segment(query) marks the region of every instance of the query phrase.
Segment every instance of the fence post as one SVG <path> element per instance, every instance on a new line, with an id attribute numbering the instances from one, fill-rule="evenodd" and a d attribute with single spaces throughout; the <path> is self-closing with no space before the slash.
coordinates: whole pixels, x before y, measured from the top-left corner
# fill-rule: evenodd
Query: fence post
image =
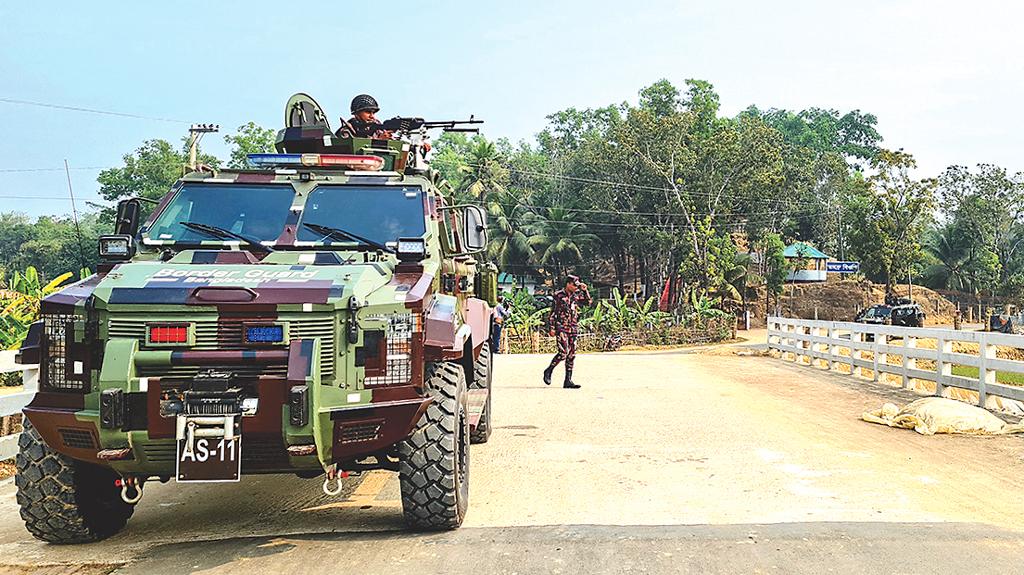
<path id="1" fill-rule="evenodd" d="M 987 398 L 987 386 L 996 383 L 996 371 L 989 368 L 989 359 L 995 359 L 997 350 L 995 345 L 989 345 L 987 334 L 982 333 L 980 337 L 979 348 L 980 355 L 979 376 L 979 406 L 985 407 Z"/>
<path id="2" fill-rule="evenodd" d="M 903 339 L 904 354 L 902 358 L 901 369 L 904 389 L 912 390 L 911 378 L 909 374 L 909 369 L 916 369 L 917 363 L 916 359 L 908 355 L 908 350 L 916 349 L 917 345 L 917 338 L 908 334 L 904 334 Z"/>
<path id="3" fill-rule="evenodd" d="M 827 331 L 830 360 L 830 370 L 837 370 L 839 366 L 839 352 L 840 348 L 838 331 L 834 326 L 830 326 Z"/>
<path id="4" fill-rule="evenodd" d="M 937 341 L 937 352 L 938 350 L 937 365 L 936 395 L 942 397 L 945 386 L 941 380 L 952 375 L 952 364 L 946 360 L 947 354 L 952 353 L 953 342 L 940 337 Z"/>
<path id="5" fill-rule="evenodd" d="M 859 377 L 863 377 L 863 368 L 856 364 L 863 359 L 863 353 L 859 346 L 863 344 L 864 342 L 863 332 L 852 329 L 850 334 L 851 348 L 851 375 Z M 858 347 L 852 347 L 856 344 Z"/>
<path id="6" fill-rule="evenodd" d="M 879 366 L 883 366 L 887 364 L 888 358 L 888 354 L 881 351 L 881 346 L 889 344 L 888 334 L 880 334 L 876 333 L 874 336 L 875 343 L 874 364 L 874 381 L 882 381 L 881 374 Z M 879 342 L 879 338 L 881 338 L 881 342 Z"/>
<path id="7" fill-rule="evenodd" d="M 810 365 L 813 367 L 818 359 L 815 354 L 821 353 L 823 350 L 823 346 L 816 341 L 812 341 L 810 347 L 811 348 Z M 816 326 L 811 326 L 809 336 L 813 338 L 821 337 L 821 328 Z"/>

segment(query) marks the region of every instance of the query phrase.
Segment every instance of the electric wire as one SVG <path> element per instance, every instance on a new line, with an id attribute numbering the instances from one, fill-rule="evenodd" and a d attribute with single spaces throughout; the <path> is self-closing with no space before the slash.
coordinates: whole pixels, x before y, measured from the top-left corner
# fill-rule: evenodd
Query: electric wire
<path id="1" fill-rule="evenodd" d="M 90 108 L 49 103 L 11 98 L 4 97 L 0 97 L 0 103 L 41 107 L 55 109 L 88 113 L 113 116 L 183 124 L 191 124 L 190 122 L 178 119 L 137 114 L 102 110 Z"/>

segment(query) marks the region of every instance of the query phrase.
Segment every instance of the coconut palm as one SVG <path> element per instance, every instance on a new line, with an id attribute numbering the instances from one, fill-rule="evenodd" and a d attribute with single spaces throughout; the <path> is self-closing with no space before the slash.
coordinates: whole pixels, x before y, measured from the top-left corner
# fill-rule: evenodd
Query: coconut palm
<path id="1" fill-rule="evenodd" d="M 929 266 L 923 272 L 931 287 L 969 291 L 971 282 L 969 277 L 970 255 L 969 251 L 962 241 L 960 235 L 953 224 L 947 224 L 930 231 L 923 245 L 925 251 L 936 259 L 937 263 Z"/>
<path id="2" fill-rule="evenodd" d="M 494 143 L 481 137 L 472 139 L 469 152 L 468 163 L 459 167 L 459 171 L 463 176 L 458 198 L 462 202 L 478 202 L 487 206 L 487 199 L 490 194 L 503 192 L 509 177 L 508 172 L 499 162 L 500 156 Z"/>
<path id="3" fill-rule="evenodd" d="M 508 190 L 500 189 L 489 196 L 487 206 L 488 215 L 489 255 L 500 267 L 521 270 L 530 262 L 533 252 L 528 236 L 530 223 L 534 216 L 518 195 Z"/>
<path id="4" fill-rule="evenodd" d="M 736 253 L 729 262 L 724 263 L 722 267 L 722 276 L 719 283 L 712 291 L 712 295 L 720 298 L 724 305 L 734 307 L 738 305 L 741 310 L 746 310 L 746 298 L 750 289 L 760 284 L 761 278 L 750 270 L 752 258 L 749 254 L 741 253 Z"/>
<path id="5" fill-rule="evenodd" d="M 551 207 L 542 209 L 530 227 L 531 235 L 528 241 L 535 251 L 535 261 L 540 265 L 553 270 L 555 277 L 561 277 L 567 266 L 583 260 L 583 249 L 599 242 L 598 237 L 588 231 L 585 225 L 575 219 L 576 215 L 573 211 L 559 207 Z"/>

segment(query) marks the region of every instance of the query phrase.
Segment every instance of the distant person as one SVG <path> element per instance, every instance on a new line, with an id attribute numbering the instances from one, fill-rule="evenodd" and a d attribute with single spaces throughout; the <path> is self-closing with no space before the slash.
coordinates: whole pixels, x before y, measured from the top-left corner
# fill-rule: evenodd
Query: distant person
<path id="1" fill-rule="evenodd" d="M 503 296 L 499 295 L 497 298 L 497 305 L 492 311 L 493 320 L 491 338 L 491 347 L 492 353 L 500 353 L 501 334 L 503 329 L 503 325 L 506 319 L 511 315 L 511 311 L 506 304 Z"/>
<path id="2" fill-rule="evenodd" d="M 581 282 L 577 276 L 568 275 L 565 280 L 564 288 L 554 293 L 552 308 L 549 320 L 549 334 L 555 336 L 558 350 L 548 367 L 544 370 L 543 379 L 545 384 L 550 385 L 553 372 L 558 363 L 564 361 L 566 370 L 563 388 L 576 389 L 582 387 L 572 381 L 578 331 L 579 312 L 577 308 L 581 305 L 588 305 L 591 300 L 586 284 Z"/>
<path id="3" fill-rule="evenodd" d="M 357 137 L 366 138 L 389 139 L 392 135 L 390 131 L 384 130 L 383 125 L 376 119 L 375 115 L 379 110 L 378 102 L 371 95 L 365 94 L 360 94 L 353 99 L 350 105 L 350 110 L 353 115 L 350 119 L 344 122 L 337 132 L 337 137 Z"/>

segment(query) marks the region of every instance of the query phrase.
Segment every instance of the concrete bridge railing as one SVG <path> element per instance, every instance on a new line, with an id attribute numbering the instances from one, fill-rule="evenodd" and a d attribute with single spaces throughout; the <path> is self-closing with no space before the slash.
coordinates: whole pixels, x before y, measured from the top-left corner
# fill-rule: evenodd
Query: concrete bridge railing
<path id="1" fill-rule="evenodd" d="M 38 387 L 38 365 L 22 365 L 14 362 L 16 351 L 0 351 L 0 373 L 22 372 L 23 389 L 10 393 L 0 394 L 0 418 L 18 414 L 32 399 Z M 15 457 L 18 451 L 18 438 L 20 434 L 0 435 L 0 461 Z"/>
<path id="2" fill-rule="evenodd" d="M 915 388 L 915 380 L 934 382 L 936 395 L 943 395 L 946 388 L 956 388 L 976 392 L 978 406 L 1005 409 L 997 397 L 1024 403 L 1024 387 L 1005 383 L 1014 380 L 1024 382 L 1024 362 L 1013 357 L 1024 358 L 1024 336 L 991 332 L 977 332 L 930 328 L 915 328 L 845 322 L 839 322 L 770 317 L 768 321 L 768 347 L 783 354 L 792 354 L 796 363 L 814 365 L 815 360 L 826 362 L 829 370 L 839 370 L 845 365 L 852 375 L 866 377 L 878 382 L 884 373 L 902 378 L 902 385 L 908 389 Z"/>

